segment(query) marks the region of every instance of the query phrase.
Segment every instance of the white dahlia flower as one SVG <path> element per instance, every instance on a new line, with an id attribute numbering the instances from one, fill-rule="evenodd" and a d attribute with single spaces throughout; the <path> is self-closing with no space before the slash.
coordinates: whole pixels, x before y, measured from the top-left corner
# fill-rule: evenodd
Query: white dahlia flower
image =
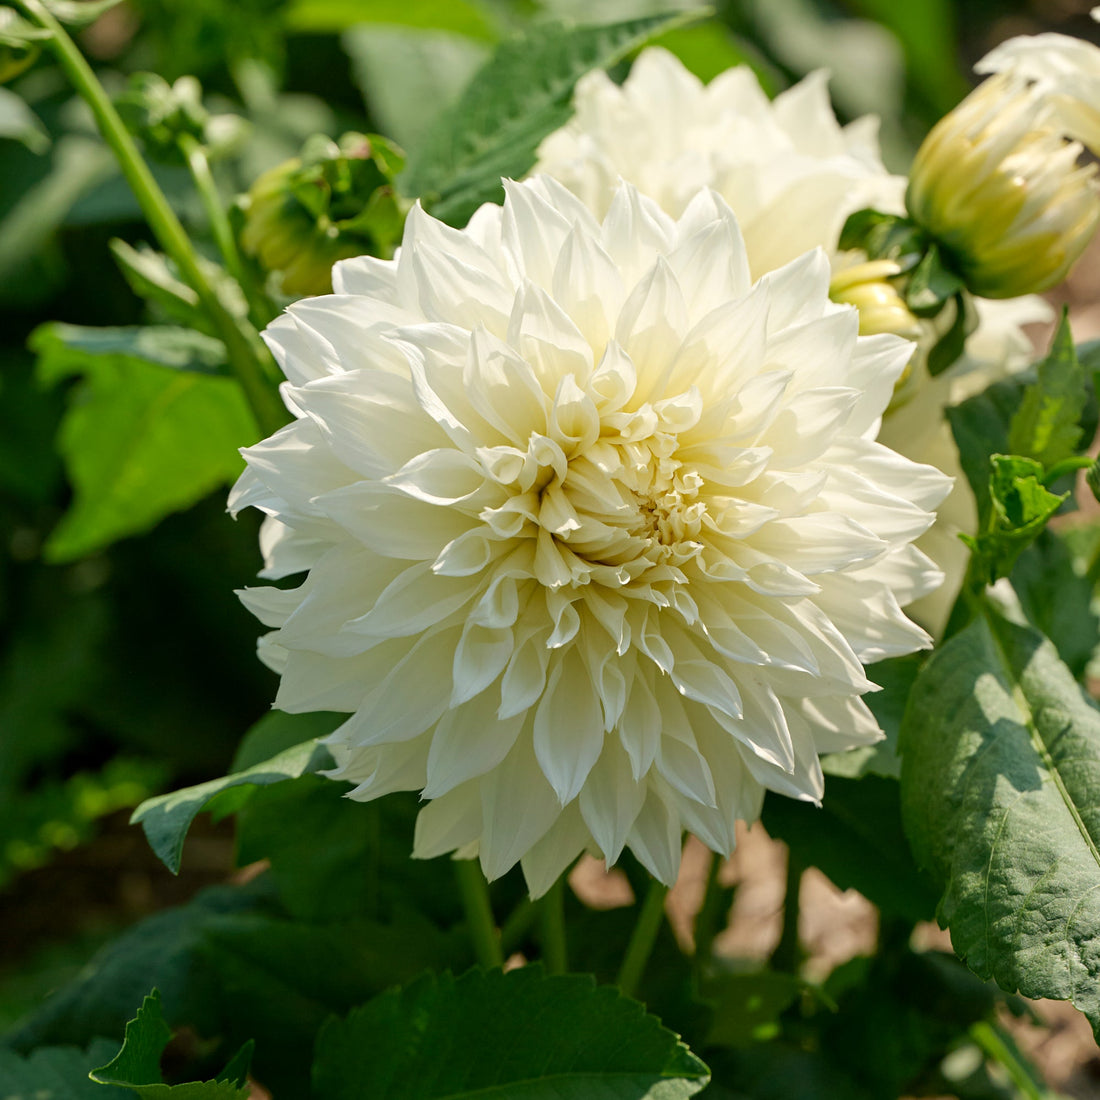
<path id="1" fill-rule="evenodd" d="M 733 850 L 735 821 L 757 818 L 765 789 L 816 802 L 824 789 L 818 755 L 876 741 L 881 731 L 860 696 L 871 689 L 863 664 L 929 644 L 898 607 L 935 586 L 941 576 L 911 542 L 927 528 L 950 483 L 938 470 L 913 464 L 873 440 L 912 345 L 892 335 L 859 337 L 857 311 L 828 300 L 829 261 L 814 251 L 753 284 L 736 220 L 718 195 L 702 190 L 676 221 L 624 184 L 601 221 L 552 179 L 508 185 L 504 208 L 487 205 L 459 232 L 414 209 L 395 260 L 349 259 L 334 268 L 335 295 L 299 301 L 265 333 L 288 378 L 283 394 L 297 421 L 244 453 L 248 463 L 230 502 L 266 511 L 263 546 L 269 579 L 309 571 L 300 587 L 246 589 L 243 602 L 270 628 L 262 652 L 282 677 L 275 706 L 293 712 L 328 709 L 352 715 L 327 741 L 353 798 L 367 800 L 401 788 L 423 791 L 414 855 L 477 852 L 490 879 L 519 863 L 537 896 L 586 848 L 614 862 L 626 845 L 664 883 L 676 879 L 684 829 L 723 854 Z"/>
<path id="2" fill-rule="evenodd" d="M 1053 110 L 1066 134 L 1090 148 L 1094 154 L 1100 155 L 1100 48 L 1088 41 L 1056 33 L 1012 37 L 999 44 L 975 65 L 975 71 L 982 74 L 1005 73 L 1034 82 Z M 1100 21 L 1100 7 L 1091 12 L 1094 20 Z"/>

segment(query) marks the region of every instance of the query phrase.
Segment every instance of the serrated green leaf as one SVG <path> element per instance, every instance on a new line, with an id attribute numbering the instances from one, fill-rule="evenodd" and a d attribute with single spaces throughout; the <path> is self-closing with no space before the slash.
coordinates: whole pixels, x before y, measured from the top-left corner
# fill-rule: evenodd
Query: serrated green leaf
<path id="1" fill-rule="evenodd" d="M 285 24 L 290 31 L 310 33 L 333 33 L 355 26 L 377 24 L 448 32 L 477 40 L 494 41 L 498 34 L 493 23 L 479 6 L 464 0 L 419 0 L 414 5 L 402 0 L 293 0 L 284 13 Z"/>
<path id="2" fill-rule="evenodd" d="M 479 204 L 502 200 L 501 178 L 520 178 L 532 167 L 538 142 L 571 116 L 570 98 L 576 81 L 588 71 L 613 65 L 657 33 L 700 17 L 707 9 L 692 12 L 654 15 L 611 24 L 569 27 L 559 24 L 541 24 L 526 34 L 505 40 L 455 103 L 436 122 L 428 139 L 412 156 L 400 182 L 405 194 L 419 197 L 435 216 L 454 225 L 463 225 Z"/>
<path id="3" fill-rule="evenodd" d="M 156 1084 L 162 1082 L 160 1058 L 171 1037 L 171 1030 L 163 1019 L 159 990 L 154 990 L 145 998 L 135 1017 L 126 1024 L 124 1045 L 110 1062 L 92 1071 L 92 1077 L 100 1083 L 124 1086 Z"/>
<path id="4" fill-rule="evenodd" d="M 141 823 L 150 844 L 156 854 L 174 874 L 178 872 L 185 838 L 193 820 L 216 796 L 227 790 L 242 786 L 263 786 L 295 778 L 331 765 L 331 759 L 327 750 L 315 739 L 301 743 L 243 771 L 147 800 L 138 807 L 131 819 L 131 823 Z"/>
<path id="5" fill-rule="evenodd" d="M 214 1080 L 202 1082 L 190 1082 L 169 1086 L 163 1082 L 160 1067 L 160 1058 L 172 1034 L 163 1017 L 159 992 L 155 988 L 144 1000 L 135 1017 L 127 1023 L 123 1045 L 113 1060 L 90 1073 L 93 1080 L 101 1084 L 120 1086 L 148 1100 L 247 1100 L 252 1090 L 237 1083 L 243 1061 L 243 1076 L 247 1077 L 247 1060 L 251 1047 L 242 1048 L 230 1063 L 232 1078 L 223 1079 L 225 1074 Z"/>
<path id="6" fill-rule="evenodd" d="M 993 978 L 1004 989 L 1029 996 L 1072 1001 L 1100 1032 L 1100 719 L 1049 642 L 1029 627 L 1014 625 L 989 609 L 935 654 L 917 681 L 902 730 L 902 792 L 905 829 L 919 864 L 931 870 L 944 891 L 937 912 L 941 923 L 950 927 L 954 949 L 981 978 Z"/>
<path id="7" fill-rule="evenodd" d="M 89 1079 L 89 1071 L 113 1051 L 115 1045 L 107 1040 L 98 1040 L 86 1051 L 70 1046 L 51 1046 L 38 1048 L 25 1058 L 11 1051 L 0 1049 L 0 1096 L 7 1100 L 111 1100 L 124 1100 L 130 1093 L 113 1087 L 107 1089 Z"/>
<path id="8" fill-rule="evenodd" d="M 74 503 L 49 538 L 44 555 L 51 562 L 69 561 L 99 549 L 118 539 L 147 530 L 170 513 L 189 507 L 213 490 L 234 480 L 243 466 L 237 449 L 258 437 L 254 420 L 236 381 L 197 372 L 194 367 L 214 368 L 218 357 L 209 338 L 175 329 L 111 330 L 97 338 L 73 326 L 44 325 L 32 334 L 31 347 L 39 353 L 39 376 L 48 383 L 73 373 L 82 375 L 61 426 L 58 442 L 74 492 Z"/>
<path id="9" fill-rule="evenodd" d="M 494 1095 L 519 1100 L 620 1100 L 624 1097 L 675 1100 L 697 1094 L 710 1079 L 706 1066 L 640 1005 L 609 986 L 598 987 L 589 975 L 546 976 L 537 965 L 505 973 L 473 970 L 456 979 L 449 974 L 427 975 L 406 988 L 387 992 L 342 1020 L 332 1019 L 317 1037 L 312 1096 L 326 1100 L 435 1100 Z"/>
<path id="10" fill-rule="evenodd" d="M 1080 421 L 1087 401 L 1086 379 L 1075 349 L 1066 311 L 1064 311 L 1049 353 L 1037 366 L 1037 379 L 1025 392 L 1022 404 L 1011 422 L 1008 445 L 1012 453 L 1032 458 L 1047 467 L 1075 454 L 1081 437 Z"/>

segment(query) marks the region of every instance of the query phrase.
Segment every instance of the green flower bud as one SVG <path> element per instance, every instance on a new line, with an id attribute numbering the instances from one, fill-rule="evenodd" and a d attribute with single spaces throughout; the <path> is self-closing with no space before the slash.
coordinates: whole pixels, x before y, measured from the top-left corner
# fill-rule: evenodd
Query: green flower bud
<path id="1" fill-rule="evenodd" d="M 247 121 L 235 115 L 211 115 L 203 105 L 201 84 L 192 76 L 181 77 L 171 85 L 157 74 L 139 73 L 132 76 L 125 92 L 118 98 L 116 105 L 128 128 L 140 138 L 151 159 L 170 164 L 185 164 L 186 156 L 181 144 L 185 137 L 193 139 L 205 147 L 210 159 L 232 150 L 240 142 L 247 130 Z"/>
<path id="2" fill-rule="evenodd" d="M 934 127 L 918 151 L 912 167 L 906 199 L 910 215 L 936 242 L 973 293 L 986 298 L 1008 298 L 1046 289 L 1061 281 L 1086 247 L 1100 221 L 1100 201 L 1094 181 L 1096 165 L 1079 166 L 1080 144 L 1066 140 L 1047 99 L 1018 76 L 1003 72 L 986 81 Z"/>
<path id="3" fill-rule="evenodd" d="M 403 155 L 392 144 L 377 136 L 347 133 L 337 143 L 320 136 L 309 139 L 300 155 L 262 174 L 243 199 L 244 223 L 240 238 L 243 249 L 268 272 L 278 273 L 282 292 L 291 298 L 332 292 L 331 269 L 336 261 L 367 253 L 388 258 L 399 240 L 409 204 L 396 193 L 393 182 L 403 166 Z"/>

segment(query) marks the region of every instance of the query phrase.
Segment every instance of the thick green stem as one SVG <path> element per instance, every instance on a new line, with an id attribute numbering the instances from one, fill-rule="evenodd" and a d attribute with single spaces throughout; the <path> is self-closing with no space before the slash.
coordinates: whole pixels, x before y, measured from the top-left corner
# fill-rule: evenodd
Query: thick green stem
<path id="1" fill-rule="evenodd" d="M 250 324 L 245 327 L 225 309 L 201 269 L 194 248 L 97 77 L 69 35 L 40 0 L 14 0 L 36 24 L 51 32 L 50 44 L 73 87 L 88 104 L 105 141 L 114 154 L 159 244 L 176 264 L 184 280 L 196 291 L 203 309 L 226 346 L 229 364 L 239 381 L 263 434 L 271 434 L 288 420 L 269 373 L 271 361 Z"/>
<path id="2" fill-rule="evenodd" d="M 565 875 L 562 875 L 539 902 L 540 910 L 540 936 L 543 952 L 543 961 L 549 974 L 560 974 L 568 971 L 568 955 L 564 909 L 565 893 Z"/>
<path id="3" fill-rule="evenodd" d="M 1006 1042 L 998 1030 L 986 1021 L 978 1021 L 969 1028 L 970 1037 L 992 1061 L 1001 1066 L 1026 1100 L 1046 1100 L 1050 1095 L 1037 1084 L 1033 1075 Z"/>
<path id="4" fill-rule="evenodd" d="M 784 973 L 796 974 L 800 963 L 799 919 L 800 909 L 799 900 L 800 888 L 804 865 L 789 850 L 783 913 L 783 926 L 780 940 L 771 958 L 771 968 Z"/>
<path id="5" fill-rule="evenodd" d="M 477 860 L 454 860 L 454 866 L 466 915 L 468 931 L 478 962 L 489 968 L 503 966 L 503 958 L 500 940 L 493 918 L 487 883 Z"/>
<path id="6" fill-rule="evenodd" d="M 652 880 L 625 953 L 616 982 L 625 995 L 634 996 L 651 954 L 664 917 L 664 901 L 669 889 L 657 880 Z"/>

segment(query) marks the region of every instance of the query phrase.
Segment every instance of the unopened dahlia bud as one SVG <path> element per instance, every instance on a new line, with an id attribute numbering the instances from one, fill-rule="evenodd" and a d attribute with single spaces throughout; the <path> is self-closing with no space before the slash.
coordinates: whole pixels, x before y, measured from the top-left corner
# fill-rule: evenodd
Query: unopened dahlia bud
<path id="1" fill-rule="evenodd" d="M 830 297 L 836 302 L 855 306 L 859 312 L 859 331 L 861 335 L 890 333 L 916 340 L 921 334 L 921 322 L 908 308 L 891 279 L 901 274 L 902 265 L 890 260 L 878 260 L 858 264 L 835 273 L 830 283 Z"/>
<path id="2" fill-rule="evenodd" d="M 404 164 L 402 154 L 383 138 L 348 132 L 337 143 L 320 136 L 309 140 L 300 155 L 260 175 L 243 201 L 245 220 L 241 236 L 242 247 L 268 272 L 279 273 L 282 292 L 289 297 L 323 294 L 332 291 L 331 270 L 336 261 L 365 254 L 389 258 L 400 237 L 408 205 L 396 192 L 392 183 Z"/>
<path id="3" fill-rule="evenodd" d="M 1083 146 L 1067 138 L 1047 98 L 1020 75 L 1006 72 L 991 77 L 934 127 L 914 158 L 906 200 L 911 217 L 932 236 L 972 293 L 989 298 L 1006 298 L 1047 289 L 1062 280 L 1089 242 L 1100 220 L 1100 201 L 1094 180 L 1096 166 L 1077 164 Z"/>

